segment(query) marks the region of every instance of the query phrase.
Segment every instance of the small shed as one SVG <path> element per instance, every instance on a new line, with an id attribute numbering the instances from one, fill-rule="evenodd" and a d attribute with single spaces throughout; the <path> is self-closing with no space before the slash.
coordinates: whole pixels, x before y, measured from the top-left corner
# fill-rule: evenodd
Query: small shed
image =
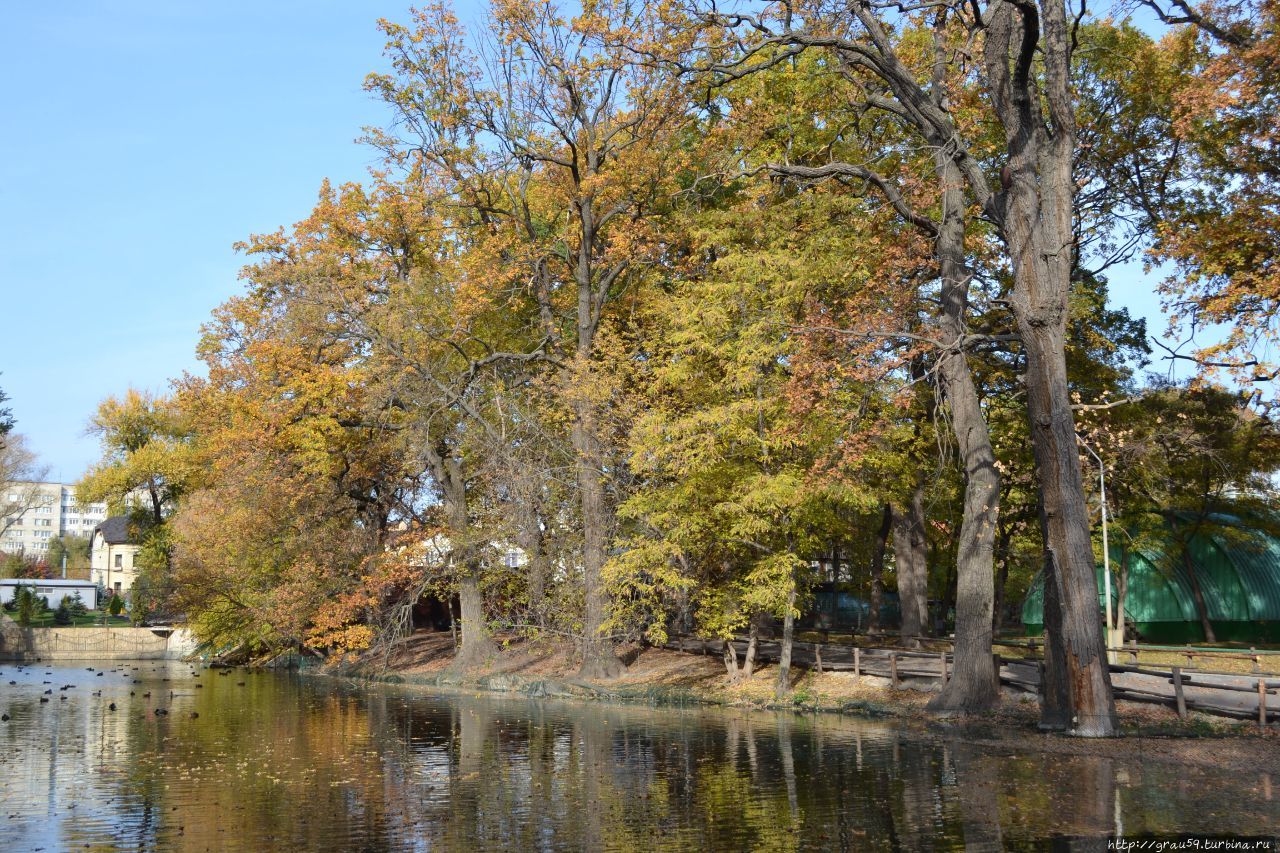
<path id="1" fill-rule="evenodd" d="M 1186 513 L 1170 513 L 1164 534 L 1147 538 L 1142 545 L 1125 549 L 1125 537 L 1113 535 L 1111 550 L 1113 607 L 1119 602 L 1119 568 L 1127 559 L 1128 587 L 1124 609 L 1126 624 L 1142 641 L 1172 644 L 1198 643 L 1205 639 L 1186 562 L 1188 555 L 1203 595 L 1209 620 L 1218 641 L 1253 643 L 1280 643 L 1280 539 L 1275 534 L 1234 516 L 1212 515 L 1206 523 L 1196 524 Z M 1043 577 L 1037 576 L 1030 586 L 1021 616 L 1029 634 L 1037 634 L 1043 631 Z M 1100 606 L 1103 600 L 1103 566 L 1097 566 Z"/>
<path id="2" fill-rule="evenodd" d="M 98 585 L 86 580 L 17 578 L 19 579 L 0 579 L 0 603 L 7 604 L 14 599 L 18 585 L 32 588 L 39 597 L 43 598 L 51 609 L 58 607 L 64 597 L 71 598 L 78 593 L 82 601 L 88 609 L 93 610 L 98 608 Z"/>

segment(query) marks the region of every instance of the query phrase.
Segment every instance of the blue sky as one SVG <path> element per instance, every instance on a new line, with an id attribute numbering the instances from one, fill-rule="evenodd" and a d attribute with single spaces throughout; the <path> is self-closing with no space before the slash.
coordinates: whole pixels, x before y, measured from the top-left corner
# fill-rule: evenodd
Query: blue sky
<path id="1" fill-rule="evenodd" d="M 19 425 L 56 478 L 73 482 L 98 455 L 97 443 L 83 431 L 99 400 L 133 387 L 160 392 L 182 371 L 199 369 L 193 353 L 200 326 L 213 308 L 238 291 L 237 272 L 243 261 L 230 246 L 251 233 L 273 230 L 307 215 L 322 179 L 361 179 L 375 154 L 353 143 L 363 125 L 379 124 L 387 114 L 360 88 L 365 73 L 383 68 L 377 18 L 407 19 L 408 3 L 377 0 L 221 0 L 217 3 L 60 0 L 54 3 L 8 3 L 0 41 L 0 275 L 0 382 Z M 1154 290 L 1135 269 L 1116 278 L 1112 297 L 1141 315 L 1157 316 Z"/>
<path id="2" fill-rule="evenodd" d="M 373 161 L 372 152 L 352 143 L 363 125 L 379 123 L 385 114 L 360 88 L 364 75 L 383 66 L 377 18 L 406 19 L 407 2 L 296 0 L 194 2 L 61 0 L 55 3 L 7 3 L 0 41 L 0 281 L 5 321 L 0 324 L 0 385 L 9 395 L 18 424 L 56 476 L 74 480 L 97 455 L 96 442 L 82 433 L 99 399 L 132 386 L 162 392 L 170 378 L 196 368 L 193 352 L 200 326 L 213 308 L 238 290 L 235 240 L 301 219 L 312 206 L 321 178 L 360 179 Z"/>

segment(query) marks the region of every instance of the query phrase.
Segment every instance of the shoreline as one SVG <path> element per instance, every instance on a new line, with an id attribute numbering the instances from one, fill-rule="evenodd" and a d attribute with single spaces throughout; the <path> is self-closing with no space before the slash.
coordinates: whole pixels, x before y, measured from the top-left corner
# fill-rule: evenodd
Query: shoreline
<path id="1" fill-rule="evenodd" d="M 304 670 L 307 674 L 418 689 L 657 708 L 716 708 L 728 710 L 778 712 L 890 723 L 921 735 L 955 739 L 998 750 L 1031 750 L 1062 754 L 1106 756 L 1233 769 L 1267 775 L 1280 767 L 1280 730 L 1259 731 L 1254 725 L 1199 715 L 1180 721 L 1173 710 L 1157 706 L 1123 702 L 1117 704 L 1123 736 L 1109 739 L 1082 738 L 1037 730 L 1038 705 L 1033 696 L 1003 691 L 1000 705 L 985 715 L 957 718 L 936 718 L 923 709 L 932 692 L 905 687 L 891 689 L 875 676 L 794 671 L 790 701 L 778 701 L 773 695 L 777 667 L 762 666 L 749 679 L 730 685 L 720 659 L 645 647 L 630 649 L 627 674 L 606 684 L 574 678 L 566 650 L 549 644 L 514 642 L 484 671 L 460 673 L 449 670 L 453 645 L 414 636 L 385 661 L 385 665 L 331 663 Z"/>

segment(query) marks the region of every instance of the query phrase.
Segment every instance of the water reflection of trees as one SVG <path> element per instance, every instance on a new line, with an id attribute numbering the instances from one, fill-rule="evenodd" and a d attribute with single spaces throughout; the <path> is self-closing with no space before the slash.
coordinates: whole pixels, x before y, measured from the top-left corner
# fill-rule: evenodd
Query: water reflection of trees
<path id="1" fill-rule="evenodd" d="M 829 718 L 561 704 L 465 695 L 442 697 L 344 687 L 327 681 L 259 676 L 240 687 L 230 678 L 205 678 L 206 688 L 175 699 L 171 716 L 159 720 L 132 706 L 113 722 L 90 716 L 57 737 L 99 750 L 84 769 L 106 784 L 117 836 L 124 846 L 238 849 L 297 847 L 301 849 L 634 850 L 995 849 L 1048 835 L 1099 837 L 1121 826 L 1131 832 L 1195 829 L 1195 804 L 1204 805 L 1205 785 L 1182 788 L 1155 769 L 1111 760 L 989 749 L 957 740 L 929 739 L 891 727 Z M 1276 826 L 1276 815 L 1238 804 L 1241 826 Z M 64 826 L 63 842 L 92 842 L 96 827 L 74 820 Z M 1232 790 L 1222 773 L 1214 780 L 1226 798 Z"/>

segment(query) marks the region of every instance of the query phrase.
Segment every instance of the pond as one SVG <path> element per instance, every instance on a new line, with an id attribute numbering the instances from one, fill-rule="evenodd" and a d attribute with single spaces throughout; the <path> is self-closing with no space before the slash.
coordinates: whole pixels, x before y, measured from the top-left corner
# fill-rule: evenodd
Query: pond
<path id="1" fill-rule="evenodd" d="M 1107 849 L 1098 839 L 1114 833 L 1227 833 L 1275 835 L 1280 829 L 1280 802 L 1259 793 L 1271 780 L 1224 771 L 1114 758 L 1050 755 L 1031 748 L 981 747 L 881 723 L 844 718 L 707 709 L 664 709 L 441 693 L 278 673 L 194 669 L 186 664 L 144 663 L 94 666 L 0 665 L 0 777 L 0 850 L 194 850 L 750 850 Z"/>

